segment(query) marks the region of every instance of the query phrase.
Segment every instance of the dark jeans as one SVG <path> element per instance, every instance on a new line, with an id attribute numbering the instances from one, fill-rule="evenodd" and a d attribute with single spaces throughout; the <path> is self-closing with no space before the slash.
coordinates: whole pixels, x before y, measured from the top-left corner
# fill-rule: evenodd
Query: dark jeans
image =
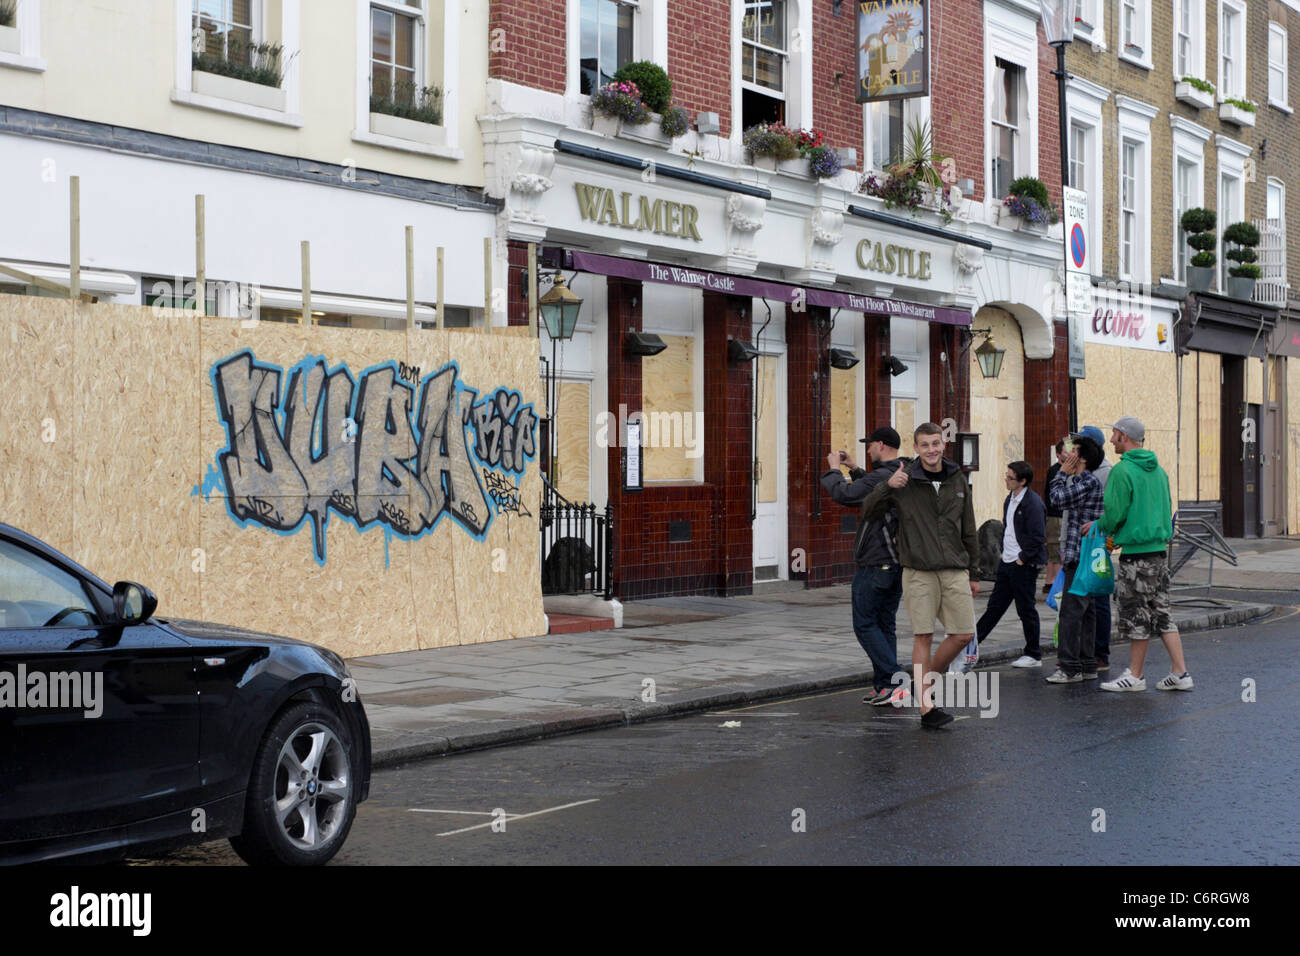
<path id="1" fill-rule="evenodd" d="M 977 638 L 981 643 L 999 622 L 1014 600 L 1023 627 L 1025 642 L 1025 654 L 1036 659 L 1041 659 L 1040 637 L 1040 625 L 1035 599 L 1035 590 L 1039 569 L 1030 565 L 1018 565 L 1013 562 L 1000 562 L 996 575 L 994 588 L 989 598 L 986 610 L 977 623 Z"/>
<path id="2" fill-rule="evenodd" d="M 852 611 L 854 631 L 858 641 L 873 663 L 873 686 L 877 690 L 893 686 L 890 678 L 900 670 L 897 658 L 896 617 L 902 593 L 901 580 L 901 569 L 886 570 L 879 567 L 859 567 L 852 582 Z"/>
<path id="3" fill-rule="evenodd" d="M 1097 668 L 1095 653 L 1095 630 L 1096 604 L 1094 596 L 1082 597 L 1071 594 L 1070 590 L 1078 565 L 1077 561 L 1065 566 L 1065 580 L 1064 591 L 1060 600 L 1058 647 L 1058 667 L 1067 674 L 1072 675 L 1082 672 L 1095 672 Z"/>
<path id="4" fill-rule="evenodd" d="M 1095 637 L 1095 655 L 1099 664 L 1109 663 L 1109 648 L 1112 622 L 1111 615 L 1111 595 L 1104 595 L 1095 597 L 1096 618 Z"/>

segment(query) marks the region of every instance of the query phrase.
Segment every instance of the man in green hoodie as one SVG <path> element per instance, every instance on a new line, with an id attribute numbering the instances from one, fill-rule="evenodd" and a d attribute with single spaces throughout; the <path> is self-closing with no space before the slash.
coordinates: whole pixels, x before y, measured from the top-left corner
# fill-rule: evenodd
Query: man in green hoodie
<path id="1" fill-rule="evenodd" d="M 1104 512 L 1098 520 L 1101 529 L 1121 552 L 1116 568 L 1117 636 L 1130 638 L 1131 664 L 1118 679 L 1100 684 L 1102 690 L 1117 692 L 1146 690 L 1143 672 L 1149 637 L 1159 635 L 1169 653 L 1173 671 L 1155 684 L 1159 690 L 1192 690 L 1193 681 L 1185 666 L 1180 636 L 1171 618 L 1167 548 L 1172 534 L 1170 481 L 1153 452 L 1144 449 L 1145 429 L 1140 419 L 1125 416 L 1112 425 L 1111 442 L 1122 457 L 1111 470 L 1104 494 Z M 1091 529 L 1091 523 L 1084 528 L 1085 535 Z"/>

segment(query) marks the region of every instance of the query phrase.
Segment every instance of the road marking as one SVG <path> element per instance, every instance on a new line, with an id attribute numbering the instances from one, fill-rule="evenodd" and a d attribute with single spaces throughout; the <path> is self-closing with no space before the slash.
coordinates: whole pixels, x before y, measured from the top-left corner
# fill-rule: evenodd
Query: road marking
<path id="1" fill-rule="evenodd" d="M 461 810 L 439 809 L 409 808 L 408 812 L 441 813 L 449 814 L 480 815 L 490 816 L 493 814 L 489 811 L 467 811 Z"/>
<path id="2" fill-rule="evenodd" d="M 570 808 L 592 803 L 599 802 L 599 798 L 593 798 L 523 814 L 513 815 L 506 814 L 504 818 L 510 822 L 551 813 Z M 451 831 L 443 832 L 436 835 L 440 837 L 453 835 L 492 826 L 496 823 L 496 819 L 480 824 Z"/>
<path id="3" fill-rule="evenodd" d="M 758 714 L 754 713 L 749 714 L 750 717 L 789 717 L 798 716 L 797 712 L 779 712 L 775 713 Z M 751 708 L 740 708 L 740 709 L 718 712 L 709 712 L 703 715 L 707 717 L 725 716 L 731 714 L 749 710 Z"/>

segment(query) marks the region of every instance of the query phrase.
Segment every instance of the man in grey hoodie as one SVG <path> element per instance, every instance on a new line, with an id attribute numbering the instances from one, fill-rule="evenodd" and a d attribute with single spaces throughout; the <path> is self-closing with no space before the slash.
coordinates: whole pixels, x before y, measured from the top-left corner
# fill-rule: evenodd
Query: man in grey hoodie
<path id="1" fill-rule="evenodd" d="M 900 705 L 906 702 L 907 690 L 892 683 L 891 678 L 900 670 L 897 659 L 896 618 L 901 596 L 901 571 L 896 550 L 897 513 L 892 508 L 879 518 L 870 520 L 860 511 L 853 555 L 858 568 L 852 583 L 852 613 L 855 636 L 873 664 L 873 691 L 863 701 L 879 707 L 894 702 Z M 886 426 L 877 429 L 863 441 L 873 470 L 861 469 L 846 451 L 832 451 L 827 457 L 828 471 L 820 478 L 823 487 L 838 504 L 859 509 L 872 490 L 896 471 L 901 441 L 895 429 Z M 845 480 L 840 465 L 850 468 L 850 480 Z"/>

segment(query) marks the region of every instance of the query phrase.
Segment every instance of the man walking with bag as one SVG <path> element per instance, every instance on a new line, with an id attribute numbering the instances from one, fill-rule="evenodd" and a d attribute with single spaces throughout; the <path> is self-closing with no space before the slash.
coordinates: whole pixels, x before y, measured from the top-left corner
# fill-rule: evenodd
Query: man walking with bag
<path id="1" fill-rule="evenodd" d="M 1053 684 L 1076 683 L 1097 678 L 1097 664 L 1095 656 L 1095 600 L 1092 596 L 1081 597 L 1070 592 L 1079 566 L 1082 528 L 1102 514 L 1103 492 L 1099 481 L 1093 473 L 1103 460 L 1103 450 L 1090 438 L 1082 437 L 1074 442 L 1073 449 L 1065 451 L 1061 459 L 1061 470 L 1053 479 L 1049 492 L 1051 503 L 1067 512 L 1062 558 L 1065 569 L 1064 591 L 1059 602 L 1058 669 L 1045 680 Z"/>
<path id="2" fill-rule="evenodd" d="M 899 670 L 896 645 L 896 616 L 902 593 L 901 574 L 895 543 L 898 520 L 892 507 L 876 520 L 867 520 L 864 509 L 859 516 L 854 552 L 857 568 L 852 585 L 852 613 L 855 636 L 873 664 L 873 691 L 863 701 L 876 706 L 894 703 L 900 706 L 906 702 L 908 691 L 891 683 L 891 679 Z M 863 441 L 873 470 L 868 472 L 860 468 L 846 451 L 833 451 L 827 457 L 828 470 L 821 478 L 821 485 L 837 503 L 850 507 L 860 507 L 871 491 L 896 471 L 901 442 L 896 430 L 886 426 L 877 429 Z M 850 468 L 850 480 L 845 480 L 840 465 Z"/>
<path id="3" fill-rule="evenodd" d="M 1024 460 L 1009 463 L 1003 479 L 1009 492 L 1004 504 L 1004 528 L 1002 557 L 986 610 L 977 623 L 976 630 L 978 639 L 981 643 L 998 623 L 1013 601 L 1021 620 L 1025 639 L 1025 651 L 1011 666 L 1023 668 L 1041 667 L 1040 624 L 1036 608 L 1035 587 L 1039 569 L 1047 560 L 1045 541 L 1045 510 L 1043 501 L 1030 486 L 1033 479 L 1033 468 Z"/>
<path id="4" fill-rule="evenodd" d="M 1185 665 L 1180 636 L 1171 616 L 1167 546 L 1172 535 L 1170 482 L 1154 453 L 1144 449 L 1145 427 L 1139 419 L 1125 416 L 1112 425 L 1111 442 L 1123 457 L 1112 468 L 1104 498 L 1104 511 L 1097 524 L 1121 551 L 1116 570 L 1117 636 L 1130 638 L 1131 664 L 1118 679 L 1101 684 L 1103 690 L 1120 692 L 1145 690 L 1144 665 L 1150 637 L 1158 634 L 1170 655 L 1172 671 L 1155 685 L 1162 690 L 1192 690 L 1194 685 Z"/>

